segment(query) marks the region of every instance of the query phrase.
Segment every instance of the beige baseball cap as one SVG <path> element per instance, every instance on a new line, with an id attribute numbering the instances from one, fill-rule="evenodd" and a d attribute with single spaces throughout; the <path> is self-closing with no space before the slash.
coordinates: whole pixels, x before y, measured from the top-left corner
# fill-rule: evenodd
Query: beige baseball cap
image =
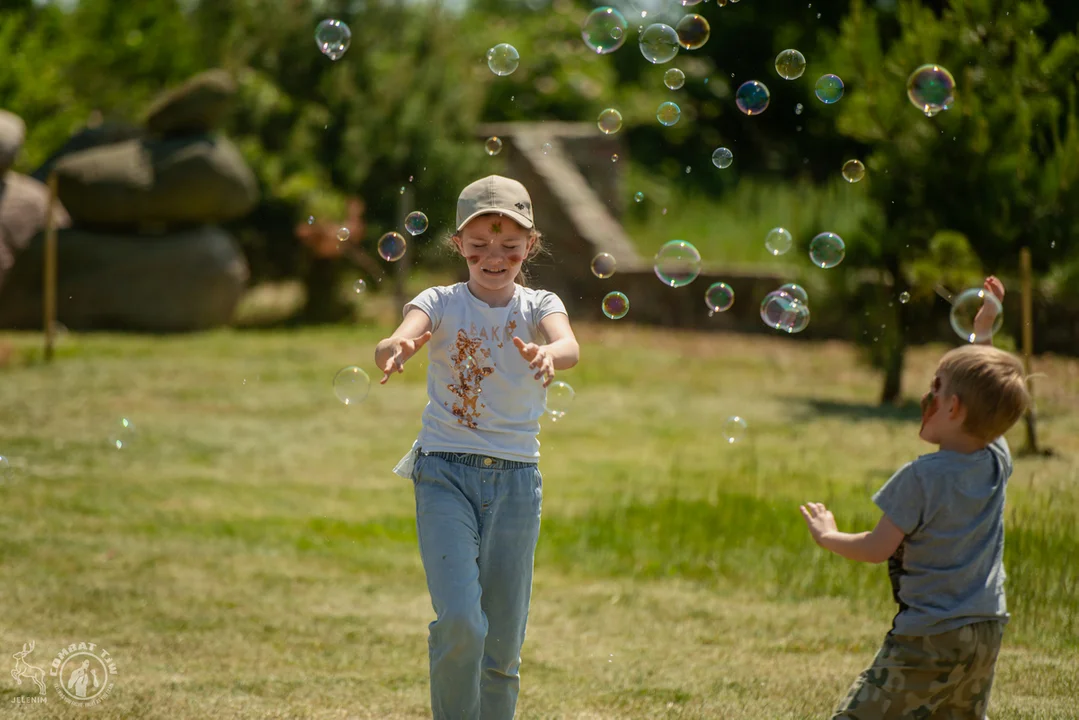
<path id="1" fill-rule="evenodd" d="M 509 217 L 528 230 L 534 226 L 532 202 L 528 192 L 520 182 L 509 178 L 497 175 L 491 175 L 469 184 L 460 194 L 457 205 L 456 224 L 457 231 L 473 219 L 481 215 L 493 213 L 501 214 Z"/>

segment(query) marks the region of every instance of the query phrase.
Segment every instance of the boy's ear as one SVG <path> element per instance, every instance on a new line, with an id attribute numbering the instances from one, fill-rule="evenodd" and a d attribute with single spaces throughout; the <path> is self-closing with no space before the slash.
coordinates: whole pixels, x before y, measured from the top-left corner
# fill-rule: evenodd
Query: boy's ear
<path id="1" fill-rule="evenodd" d="M 965 415 L 965 408 L 962 404 L 958 396 L 953 394 L 948 399 L 948 415 L 951 420 L 960 419 L 960 415 Z"/>

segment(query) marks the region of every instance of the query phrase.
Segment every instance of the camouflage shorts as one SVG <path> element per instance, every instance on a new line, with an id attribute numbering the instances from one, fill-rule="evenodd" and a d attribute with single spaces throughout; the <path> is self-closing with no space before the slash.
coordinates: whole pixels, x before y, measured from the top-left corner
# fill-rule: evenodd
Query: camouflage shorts
<path id="1" fill-rule="evenodd" d="M 888 634 L 871 667 L 861 673 L 834 715 L 832 720 L 960 720 L 981 720 L 985 715 L 1003 633 L 1003 622 L 984 621 L 933 636 L 909 636 Z"/>

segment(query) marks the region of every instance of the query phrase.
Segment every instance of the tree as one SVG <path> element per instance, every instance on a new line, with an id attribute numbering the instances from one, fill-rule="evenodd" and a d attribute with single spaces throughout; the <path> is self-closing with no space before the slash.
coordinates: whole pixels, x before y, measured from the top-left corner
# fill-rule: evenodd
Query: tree
<path id="1" fill-rule="evenodd" d="M 848 265 L 885 269 L 895 287 L 890 299 L 909 288 L 913 266 L 918 263 L 923 283 L 913 291 L 927 293 L 925 269 L 941 263 L 924 261 L 945 246 L 929 242 L 941 231 L 953 231 L 964 236 L 984 267 L 998 273 L 1015 266 L 1020 246 L 1031 247 L 1036 268 L 1043 270 L 1066 249 L 1079 226 L 1073 211 L 1079 201 L 1079 129 L 1075 107 L 1079 46 L 1073 34 L 1059 34 L 1049 45 L 1035 31 L 1049 19 L 1041 0 L 950 0 L 940 13 L 912 0 L 900 0 L 893 25 L 861 0 L 853 0 L 836 42 L 833 63 L 848 85 L 836 126 L 839 132 L 867 146 L 869 192 L 881 210 L 857 243 L 850 244 Z M 956 81 L 954 108 L 928 118 L 906 98 L 906 80 L 915 67 L 934 62 L 952 70 Z M 889 333 L 885 333 L 874 358 L 885 369 L 881 402 L 894 402 L 899 396 L 904 353 L 910 331 L 906 304 L 892 302 Z"/>

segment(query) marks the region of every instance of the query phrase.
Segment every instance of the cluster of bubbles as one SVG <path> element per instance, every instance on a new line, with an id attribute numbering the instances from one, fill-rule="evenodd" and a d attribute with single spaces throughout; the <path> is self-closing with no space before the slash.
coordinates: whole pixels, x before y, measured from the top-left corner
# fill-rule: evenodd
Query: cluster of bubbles
<path id="1" fill-rule="evenodd" d="M 762 301 L 760 308 L 760 316 L 765 324 L 777 330 L 791 334 L 804 330 L 808 325 L 810 318 L 810 310 L 808 304 L 808 296 L 800 286 L 792 283 L 788 283 L 780 288 L 767 294 Z"/>

